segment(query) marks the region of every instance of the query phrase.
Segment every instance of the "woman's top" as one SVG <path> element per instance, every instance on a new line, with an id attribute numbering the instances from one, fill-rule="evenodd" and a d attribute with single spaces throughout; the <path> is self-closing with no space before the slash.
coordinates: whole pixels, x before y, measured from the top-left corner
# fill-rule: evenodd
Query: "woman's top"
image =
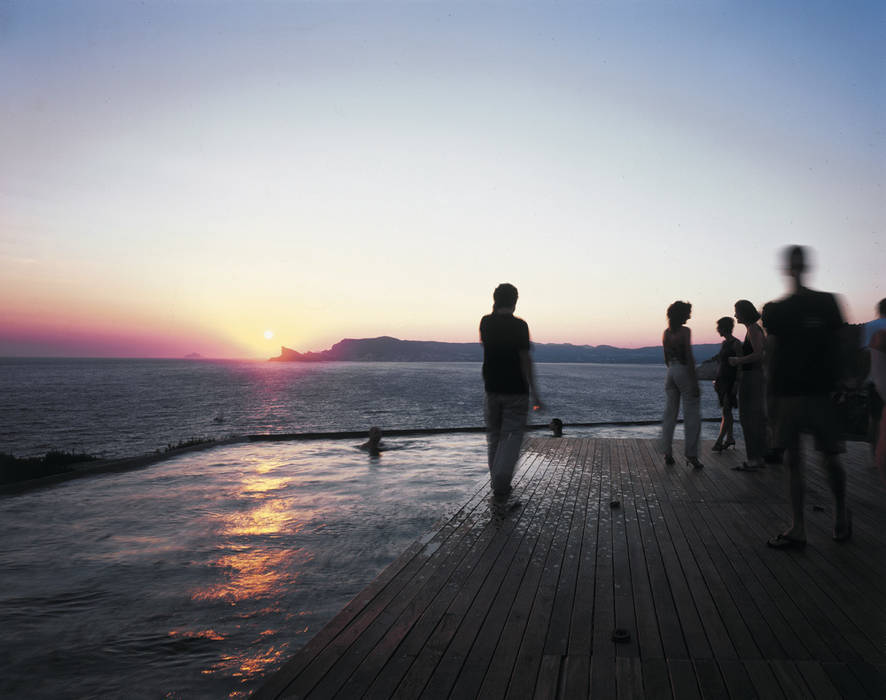
<path id="1" fill-rule="evenodd" d="M 682 333 L 682 328 L 676 332 L 672 332 L 669 328 L 665 330 L 663 342 L 663 347 L 667 365 L 669 366 L 674 363 L 684 364 L 688 364 L 688 358 L 687 345 L 685 340 L 686 334 Z"/>
<path id="2" fill-rule="evenodd" d="M 751 327 L 756 327 L 762 335 L 762 329 L 754 323 L 753 326 L 749 326 L 743 343 L 741 348 L 743 356 L 749 355 L 755 352 L 753 345 L 750 339 L 751 331 Z M 758 359 L 757 361 L 743 364 L 740 366 L 744 370 L 753 370 L 762 368 L 762 362 Z"/>

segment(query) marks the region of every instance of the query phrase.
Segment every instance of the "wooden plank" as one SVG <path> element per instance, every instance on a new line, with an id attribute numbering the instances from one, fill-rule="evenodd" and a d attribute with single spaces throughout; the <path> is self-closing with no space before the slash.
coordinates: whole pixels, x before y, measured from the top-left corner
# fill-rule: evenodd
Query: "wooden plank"
<path id="1" fill-rule="evenodd" d="M 589 657 L 592 650 L 593 616 L 596 585 L 596 565 L 601 496 L 599 485 L 599 475 L 602 469 L 603 454 L 600 441 L 588 441 L 589 445 L 582 461 L 583 479 L 588 480 L 590 484 L 586 513 L 582 531 L 575 596 L 571 613 L 567 648 L 569 657 Z M 586 673 L 585 683 L 589 676 Z"/>
<path id="2" fill-rule="evenodd" d="M 819 662 L 811 660 L 799 660 L 795 662 L 799 672 L 803 678 L 809 693 L 809 697 L 819 700 L 836 700 L 841 697 L 837 689 L 833 684 Z"/>
<path id="3" fill-rule="evenodd" d="M 542 506 L 543 498 L 529 498 L 516 522 L 516 527 L 506 530 L 501 547 L 486 554 L 484 566 L 488 571 L 485 577 L 473 577 L 454 599 L 447 611 L 458 619 L 456 627 L 436 628 L 432 634 L 431 643 L 422 648 L 394 693 L 387 695 L 397 697 L 414 697 L 424 688 L 429 697 L 443 697 L 447 695 L 458 674 L 476 635 L 477 629 L 486 615 L 496 613 L 490 608 L 505 604 L 508 595 L 506 575 L 514 559 L 535 541 L 539 520 L 547 517 L 547 509 Z M 550 460 L 543 479 L 536 479 L 529 494 L 545 494 L 553 481 L 563 476 L 556 468 L 557 459 Z M 373 687 L 373 697 L 386 697 L 387 685 Z"/>
<path id="4" fill-rule="evenodd" d="M 652 589 L 653 585 L 641 528 L 641 521 L 646 528 L 650 527 L 646 498 L 638 473 L 642 468 L 636 446 L 636 441 L 625 441 L 625 462 L 633 466 L 622 483 L 625 530 L 628 543 L 628 557 L 632 584 L 631 589 L 636 617 L 636 637 L 640 656 L 644 659 L 661 658 L 664 654 L 656 607 Z M 655 567 L 654 559 L 650 564 Z"/>
<path id="5" fill-rule="evenodd" d="M 434 597 L 418 617 L 406 617 L 387 632 L 390 643 L 377 645 L 342 689 L 341 694 L 349 696 L 365 691 L 368 697 L 389 697 L 420 653 L 425 649 L 430 658 L 437 659 L 444 653 L 449 639 L 455 632 L 462 618 L 453 602 L 458 596 L 469 597 L 478 589 L 488 573 L 488 566 L 484 566 L 484 561 L 490 564 L 494 555 L 506 544 L 506 538 L 502 536 L 502 529 L 510 531 L 517 527 L 520 518 L 516 515 L 500 524 L 493 524 L 489 519 L 483 532 L 453 571 L 443 571 L 433 579 L 446 582 L 444 587 L 430 590 Z M 515 480 L 515 488 L 518 492 L 526 488 L 524 495 L 528 499 L 541 481 L 537 474 L 542 459 L 535 459 L 527 467 L 519 480 Z M 384 664 L 384 673 L 374 674 Z M 405 625 L 407 631 L 402 635 L 401 630 Z M 391 648 L 397 642 L 396 651 Z"/>
<path id="6" fill-rule="evenodd" d="M 591 469 L 586 467 L 588 460 L 587 451 L 590 447 L 590 441 L 582 441 L 582 445 L 575 451 L 575 460 L 566 464 L 566 468 L 575 470 L 579 476 L 574 508 L 570 511 L 564 510 L 564 521 L 569 518 L 568 535 L 562 560 L 562 566 L 548 623 L 548 631 L 544 646 L 544 654 L 549 655 L 566 656 L 569 651 L 570 630 L 577 590 L 580 584 L 579 579 L 582 545 L 588 512 L 591 484 Z"/>
<path id="7" fill-rule="evenodd" d="M 674 516 L 669 502 L 670 488 L 685 495 L 685 491 L 679 484 L 678 477 L 673 472 L 674 467 L 652 467 L 651 473 L 656 494 L 665 493 L 665 498 L 658 497 L 657 504 L 662 516 L 656 522 L 655 530 L 657 544 L 663 561 L 666 574 L 689 654 L 693 658 L 712 658 L 712 652 L 699 611 L 695 604 L 695 595 L 701 597 L 703 584 L 694 563 L 688 555 L 687 549 L 682 541 L 682 532 L 676 533 L 676 542 L 670 530 L 676 530 L 676 526 L 669 523 L 668 518 Z M 681 559 L 681 555 L 687 558 L 686 565 L 688 571 L 684 574 L 684 563 Z M 648 460 L 647 465 L 654 465 L 654 460 Z"/>
<path id="8" fill-rule="evenodd" d="M 652 658 L 643 660 L 642 664 L 644 693 L 647 700 L 670 700 L 674 697 L 672 692 L 667 661 L 663 658 Z M 565 696 L 568 697 L 582 697 L 580 696 Z"/>
<path id="9" fill-rule="evenodd" d="M 593 655 L 590 660 L 590 692 L 589 697 L 594 698 L 615 698 L 617 695 L 617 688 L 615 666 L 615 659 L 614 655 Z"/>
<path id="10" fill-rule="evenodd" d="M 500 643 L 496 649 L 479 690 L 480 697 L 519 696 L 535 685 L 540 659 L 543 654 L 549 623 L 563 564 L 563 556 L 567 540 L 582 470 L 570 468 L 567 461 L 568 477 L 560 481 L 560 487 L 552 496 L 551 510 L 556 515 L 547 522 L 541 541 L 545 546 L 537 550 L 538 558 L 534 561 L 541 562 L 542 551 L 544 555 L 542 567 L 537 577 L 537 583 L 531 583 L 523 589 L 525 595 L 516 599 L 509 619 L 517 620 L 516 627 L 522 627 L 523 612 L 528 607 L 525 623 L 519 644 Z M 466 689 L 471 687 L 461 683 L 456 687 Z M 515 610 L 520 610 L 516 616 L 512 617 Z M 513 636 L 516 643 L 518 634 Z"/>
<path id="11" fill-rule="evenodd" d="M 880 661 L 884 655 L 872 642 L 851 620 L 843 609 L 834 604 L 831 598 L 832 592 L 822 588 L 820 581 L 827 574 L 810 564 L 807 552 L 779 552 L 771 549 L 766 564 L 801 608 L 806 618 L 824 640 L 838 660 L 847 662 L 865 659 Z M 746 519 L 750 530 L 754 531 L 761 540 L 765 538 L 765 529 L 761 524 L 763 518 L 754 518 L 755 508 L 752 504 L 742 507 L 748 515 Z M 811 550 L 813 545 L 807 545 L 807 550 Z"/>
<path id="12" fill-rule="evenodd" d="M 597 487 L 600 494 L 600 502 L 597 529 L 595 575 L 595 588 L 592 631 L 592 654 L 595 661 L 616 656 L 612 639 L 612 633 L 615 627 L 613 558 L 612 551 L 612 512 L 606 506 L 612 498 L 611 472 L 612 460 L 612 444 L 607 442 L 601 445 L 601 468 L 598 474 Z M 592 681 L 595 674 L 592 669 Z"/>
<path id="13" fill-rule="evenodd" d="M 759 697 L 749 676 L 743 663 L 737 660 L 721 660 L 719 664 L 720 669 L 729 698 L 733 700 L 754 700 Z"/>
<path id="14" fill-rule="evenodd" d="M 847 665 L 865 689 L 868 694 L 873 698 L 886 698 L 886 667 L 882 666 L 878 667 L 868 663 L 860 662 Z"/>
<path id="15" fill-rule="evenodd" d="M 811 692 L 803 679 L 802 675 L 794 663 L 788 660 L 780 659 L 771 659 L 770 666 L 778 682 L 787 697 L 794 698 L 809 697 Z"/>
<path id="16" fill-rule="evenodd" d="M 563 670 L 562 697 L 567 699 L 572 698 L 586 698 L 589 694 L 591 661 L 590 657 L 584 654 L 568 655 L 564 661 Z"/>
<path id="17" fill-rule="evenodd" d="M 885 522 L 882 492 L 875 472 L 856 474 L 851 493 L 862 504 L 854 520 L 859 538 L 841 546 L 829 540 L 829 511 L 816 511 L 809 518 L 810 543 L 803 552 L 778 552 L 765 548 L 765 540 L 786 508 L 782 467 L 751 474 L 729 471 L 739 455 L 710 456 L 706 470 L 665 466 L 650 440 L 544 439 L 530 441 L 516 483 L 523 494 L 523 508 L 507 518 L 490 518 L 484 484 L 466 505 L 405 552 L 257 692 L 256 697 L 587 697 L 886 697 L 886 653 L 883 616 L 871 614 L 886 586 L 876 573 L 883 565 L 886 540 L 874 522 Z M 632 643 L 618 646 L 610 637 L 615 626 L 628 628 Z M 819 474 L 808 480 L 814 490 L 826 485 Z"/>
<path id="18" fill-rule="evenodd" d="M 615 666 L 617 693 L 618 700 L 644 700 L 642 665 L 640 659 L 636 657 L 617 656 L 615 660 Z"/>
<path id="19" fill-rule="evenodd" d="M 638 624 L 634 604 L 634 585 L 630 563 L 627 520 L 634 512 L 633 500 L 625 496 L 632 491 L 626 471 L 628 467 L 624 441 L 614 441 L 613 446 L 613 492 L 609 508 L 612 518 L 613 586 L 615 621 L 615 627 L 629 631 L 630 639 L 615 646 L 616 656 L 638 657 L 640 653 L 637 630 Z M 611 506 L 611 501 L 618 501 L 621 505 L 616 508 Z"/>
<path id="20" fill-rule="evenodd" d="M 559 683 L 561 664 L 563 657 L 553 654 L 545 654 L 542 659 L 537 680 L 533 695 L 534 700 L 554 700 L 558 695 Z"/>
<path id="21" fill-rule="evenodd" d="M 649 444 L 643 444 L 643 450 L 638 442 L 635 446 L 634 452 L 638 461 L 640 471 L 637 483 L 640 489 L 636 503 L 638 517 L 637 522 L 642 540 L 642 544 L 663 654 L 669 658 L 686 658 L 688 654 L 679 617 L 656 533 L 663 527 L 663 517 L 651 475 L 655 469 L 652 465 L 653 456 L 648 449 Z M 640 492 L 645 503 L 645 509 L 640 502 Z M 648 635 L 643 640 L 648 644 Z"/>
<path id="22" fill-rule="evenodd" d="M 871 696 L 866 690 L 864 686 L 850 669 L 847 664 L 841 663 L 823 663 L 822 667 L 841 697 L 845 698 L 862 699 L 876 697 L 876 700 L 882 700 L 882 696 Z"/>
<path id="23" fill-rule="evenodd" d="M 702 697 L 698 685 L 696 674 L 691 660 L 683 659 L 669 659 L 667 660 L 671 685 L 674 697 L 680 700 L 697 700 Z"/>
<path id="24" fill-rule="evenodd" d="M 777 679 L 770 666 L 766 661 L 758 660 L 749 660 L 744 663 L 746 671 L 752 682 L 759 697 L 766 700 L 786 697 Z"/>
<path id="25" fill-rule="evenodd" d="M 563 471 L 552 467 L 548 480 L 540 491 L 540 497 L 532 499 L 521 515 L 519 529 L 513 532 L 501 554 L 494 559 L 489 573 L 474 596 L 459 596 L 456 601 L 462 622 L 449 642 L 446 652 L 433 668 L 420 664 L 418 660 L 395 693 L 395 697 L 415 697 L 408 692 L 410 685 L 427 679 L 427 697 L 447 697 L 459 676 L 466 661 L 470 660 L 472 668 L 479 663 L 483 668 L 474 672 L 481 677 L 489 661 L 490 649 L 494 649 L 499 639 L 498 628 L 491 639 L 481 638 L 481 644 L 488 644 L 487 650 L 472 654 L 472 648 L 486 619 L 496 621 L 504 617 L 501 611 L 510 608 L 514 587 L 520 584 L 526 564 L 545 521 L 550 515 L 544 496 L 562 479 Z"/>
<path id="26" fill-rule="evenodd" d="M 726 685 L 716 661 L 712 659 L 695 659 L 694 664 L 697 679 L 702 698 L 713 699 L 718 699 L 727 697 Z"/>

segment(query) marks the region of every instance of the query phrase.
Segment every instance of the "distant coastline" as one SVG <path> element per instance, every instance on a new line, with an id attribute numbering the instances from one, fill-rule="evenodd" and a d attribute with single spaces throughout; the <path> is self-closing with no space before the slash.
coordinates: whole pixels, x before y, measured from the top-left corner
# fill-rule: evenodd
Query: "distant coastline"
<path id="1" fill-rule="evenodd" d="M 314 362 L 337 361 L 380 362 L 482 362 L 482 346 L 478 343 L 464 343 L 403 340 L 387 336 L 377 338 L 343 339 L 326 350 L 301 353 L 281 345 L 281 354 L 268 360 L 275 362 Z M 562 343 L 534 343 L 533 348 L 533 357 L 536 362 L 543 363 L 654 364 L 663 364 L 662 347 L 654 346 L 632 349 L 601 345 L 597 346 Z M 701 362 L 716 354 L 720 349 L 720 344 L 703 344 L 693 346 L 696 361 Z"/>

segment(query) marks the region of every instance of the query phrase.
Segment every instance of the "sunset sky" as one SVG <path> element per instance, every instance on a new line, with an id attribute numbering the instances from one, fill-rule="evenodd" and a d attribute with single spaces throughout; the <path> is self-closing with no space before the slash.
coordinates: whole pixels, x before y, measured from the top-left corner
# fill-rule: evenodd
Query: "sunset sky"
<path id="1" fill-rule="evenodd" d="M 848 321 L 868 321 L 886 290 L 886 2 L 748 1 L 512 2 L 301 2 L 0 0 L 0 356 L 146 356 L 271 357 L 284 345 L 301 351 L 324 349 L 343 337 L 394 336 L 407 339 L 474 341 L 496 283 L 509 280 L 521 290 L 518 309 L 536 341 L 641 346 L 659 342 L 666 306 L 675 299 L 690 300 L 696 342 L 715 342 L 714 324 L 741 297 L 760 305 L 785 291 L 777 257 L 784 244 L 805 243 L 817 252 L 811 286 L 841 293 Z"/>

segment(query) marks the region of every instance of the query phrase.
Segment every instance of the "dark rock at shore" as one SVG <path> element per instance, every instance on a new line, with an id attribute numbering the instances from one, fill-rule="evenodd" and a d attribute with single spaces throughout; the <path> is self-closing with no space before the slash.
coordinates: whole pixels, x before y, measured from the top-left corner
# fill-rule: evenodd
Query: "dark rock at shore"
<path id="1" fill-rule="evenodd" d="M 482 347 L 480 343 L 462 343 L 402 340 L 387 336 L 377 338 L 357 339 L 344 339 L 323 351 L 301 353 L 282 346 L 279 357 L 270 358 L 271 361 L 288 362 L 357 361 L 370 362 L 482 362 Z M 534 361 L 541 363 L 661 364 L 663 360 L 661 347 L 656 346 L 632 349 L 619 348 L 607 345 L 594 346 L 563 343 L 533 344 Z M 692 346 L 698 362 L 707 359 L 719 351 L 719 343 Z"/>

